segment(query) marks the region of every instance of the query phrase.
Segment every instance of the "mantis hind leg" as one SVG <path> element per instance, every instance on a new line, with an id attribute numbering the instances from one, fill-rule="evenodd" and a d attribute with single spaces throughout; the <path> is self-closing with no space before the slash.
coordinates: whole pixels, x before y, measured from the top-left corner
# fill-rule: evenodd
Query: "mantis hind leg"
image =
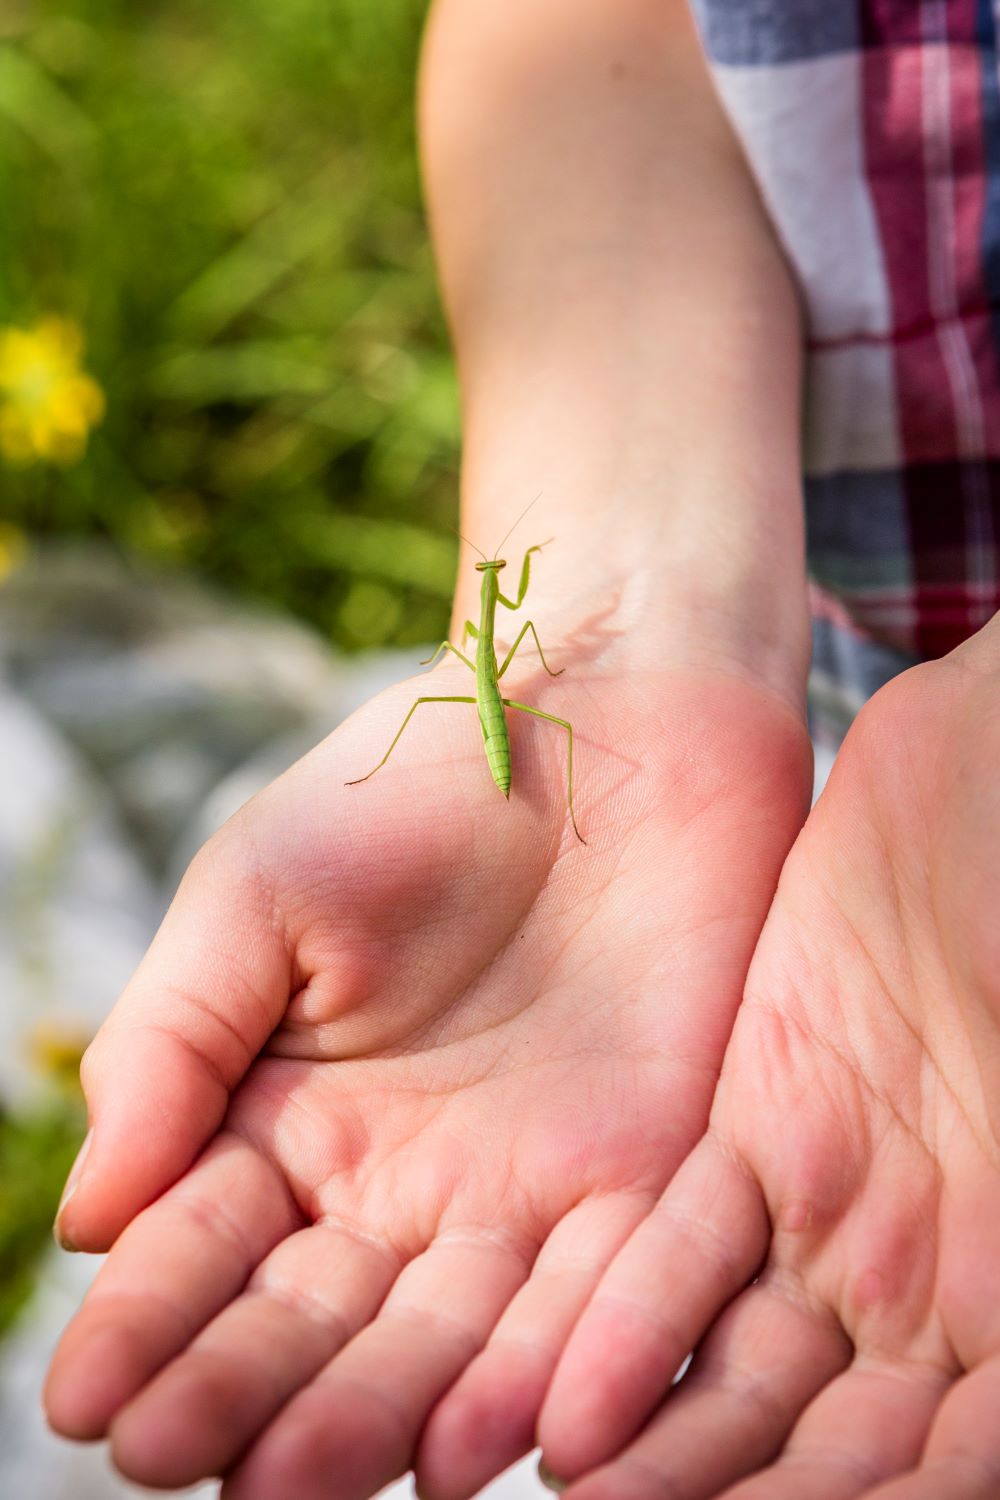
<path id="1" fill-rule="evenodd" d="M 502 702 L 506 706 L 559 725 L 566 730 L 568 737 L 568 806 L 570 819 L 575 835 L 581 843 L 586 844 L 577 826 L 573 808 L 572 764 L 573 758 L 573 730 L 569 721 L 522 703 L 504 698 Z"/>
<path id="2" fill-rule="evenodd" d="M 509 651 L 498 671 L 498 680 L 503 676 L 526 633 L 530 630 L 533 636 L 544 668 L 549 675 L 553 676 L 560 675 L 564 669 L 558 669 L 554 671 L 548 667 L 534 624 L 530 620 L 525 623 Z"/>
<path id="3" fill-rule="evenodd" d="M 345 783 L 347 786 L 359 784 L 368 779 L 385 764 L 402 735 L 410 719 L 421 704 L 428 703 L 464 703 L 475 704 L 476 698 L 469 696 L 422 696 L 414 702 L 384 756 L 371 771 L 364 776 Z"/>

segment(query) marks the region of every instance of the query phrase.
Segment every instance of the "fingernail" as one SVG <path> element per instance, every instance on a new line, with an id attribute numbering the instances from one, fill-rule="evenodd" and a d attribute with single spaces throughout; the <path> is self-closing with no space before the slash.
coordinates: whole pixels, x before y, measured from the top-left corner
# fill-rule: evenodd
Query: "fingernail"
<path id="1" fill-rule="evenodd" d="M 64 1250 L 73 1251 L 77 1248 L 69 1238 L 62 1227 L 62 1218 L 65 1210 L 77 1190 L 90 1146 L 93 1132 L 88 1130 L 66 1181 L 53 1226 L 53 1233 L 57 1244 Z"/>
<path id="2" fill-rule="evenodd" d="M 538 1465 L 538 1477 L 542 1484 L 550 1490 L 558 1494 L 563 1492 L 567 1487 L 567 1482 L 557 1477 L 547 1466 L 544 1459 L 540 1459 Z"/>

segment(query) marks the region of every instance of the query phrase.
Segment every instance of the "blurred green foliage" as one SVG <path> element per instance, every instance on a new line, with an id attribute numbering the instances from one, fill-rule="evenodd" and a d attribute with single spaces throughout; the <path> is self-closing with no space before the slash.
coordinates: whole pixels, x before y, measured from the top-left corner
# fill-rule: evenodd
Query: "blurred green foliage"
<path id="1" fill-rule="evenodd" d="M 457 546 L 445 529 L 454 516 L 458 439 L 457 398 L 421 208 L 413 124 L 415 71 L 424 0 L 144 0 L 5 0 L 0 19 L 0 325 L 28 326 L 49 313 L 74 318 L 86 338 L 85 364 L 107 394 L 107 414 L 79 464 L 0 469 L 0 516 L 34 534 L 100 534 L 129 553 L 187 568 L 303 616 L 344 648 L 423 641 L 444 634 Z"/>
<path id="2" fill-rule="evenodd" d="M 34 1270 L 40 1250 L 51 1243 L 51 1227 L 62 1187 L 83 1134 L 83 1105 L 68 1099 L 38 1108 L 22 1118 L 0 1112 L 0 1337 L 6 1332 L 31 1289 Z"/>

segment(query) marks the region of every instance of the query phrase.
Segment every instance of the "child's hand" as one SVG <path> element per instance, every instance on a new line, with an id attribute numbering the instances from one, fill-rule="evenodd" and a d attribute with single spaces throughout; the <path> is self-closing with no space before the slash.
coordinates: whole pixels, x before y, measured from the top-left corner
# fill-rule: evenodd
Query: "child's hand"
<path id="1" fill-rule="evenodd" d="M 135 1480 L 171 1487 L 230 1470 L 224 1494 L 266 1500 L 360 1500 L 406 1469 L 432 1406 L 450 1389 L 423 1442 L 424 1481 L 432 1493 L 467 1494 L 532 1444 L 536 1414 L 565 1337 L 612 1255 L 644 1216 L 702 1129 L 753 946 L 804 807 L 809 755 L 801 723 L 774 695 L 722 672 L 626 673 L 572 658 L 558 683 L 535 677 L 517 694 L 575 722 L 577 815 L 588 847 L 575 840 L 565 817 L 565 737 L 557 728 L 512 715 L 516 781 L 509 805 L 491 783 L 472 706 L 423 707 L 390 762 L 364 786 L 344 787 L 377 761 L 426 677 L 381 696 L 245 808 L 193 862 L 155 944 L 89 1053 L 84 1072 L 94 1131 L 80 1180 L 60 1219 L 64 1236 L 83 1249 L 115 1248 L 53 1362 L 46 1401 L 53 1425 L 68 1436 L 111 1436 L 116 1463 Z M 457 663 L 433 674 L 431 691 L 468 692 L 469 675 Z"/>
<path id="2" fill-rule="evenodd" d="M 724 1491 L 727 1500 L 992 1500 L 1000 1488 L 1000 1304 L 996 1295 L 1000 1240 L 1000 662 L 994 624 L 947 660 L 908 672 L 877 695 L 849 734 L 827 788 L 791 853 L 753 964 L 706 1135 L 658 1205 L 614 1262 L 569 1343 L 540 1424 L 546 1458 L 555 1473 L 574 1477 L 612 1458 L 663 1401 L 667 1402 L 621 1457 L 572 1487 L 571 1500 L 703 1500 Z M 670 1380 L 689 1347 L 697 1350 L 691 1372 L 669 1397 Z"/>

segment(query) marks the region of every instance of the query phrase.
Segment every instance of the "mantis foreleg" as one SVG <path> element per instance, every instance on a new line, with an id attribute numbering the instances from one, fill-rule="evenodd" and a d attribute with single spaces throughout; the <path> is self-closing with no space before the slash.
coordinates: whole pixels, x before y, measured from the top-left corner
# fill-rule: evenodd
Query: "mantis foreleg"
<path id="1" fill-rule="evenodd" d="M 530 620 L 525 623 L 498 670 L 498 680 L 503 676 L 524 636 L 530 630 L 533 636 L 544 668 L 549 675 L 560 675 L 564 669 L 553 670 L 548 668 L 540 642 L 534 624 Z"/>
<path id="2" fill-rule="evenodd" d="M 498 602 L 511 610 L 519 609 L 523 602 L 528 588 L 530 568 L 530 557 L 533 552 L 540 551 L 547 543 L 533 545 L 527 550 L 524 556 L 519 582 L 517 595 L 515 600 L 510 600 L 502 593 L 498 593 Z"/>
<path id="3" fill-rule="evenodd" d="M 425 703 L 462 703 L 475 704 L 476 698 L 469 696 L 452 696 L 422 696 L 414 702 L 384 756 L 371 771 L 364 776 L 348 782 L 344 785 L 355 785 L 366 780 L 385 764 L 402 735 L 417 707 Z"/>
<path id="4" fill-rule="evenodd" d="M 563 719 L 522 703 L 504 698 L 502 702 L 507 707 L 522 711 L 545 720 L 558 724 L 567 731 L 568 739 L 568 802 L 569 814 L 574 832 L 581 843 L 586 844 L 576 824 L 573 807 L 572 772 L 573 748 L 573 731 L 570 722 Z"/>

